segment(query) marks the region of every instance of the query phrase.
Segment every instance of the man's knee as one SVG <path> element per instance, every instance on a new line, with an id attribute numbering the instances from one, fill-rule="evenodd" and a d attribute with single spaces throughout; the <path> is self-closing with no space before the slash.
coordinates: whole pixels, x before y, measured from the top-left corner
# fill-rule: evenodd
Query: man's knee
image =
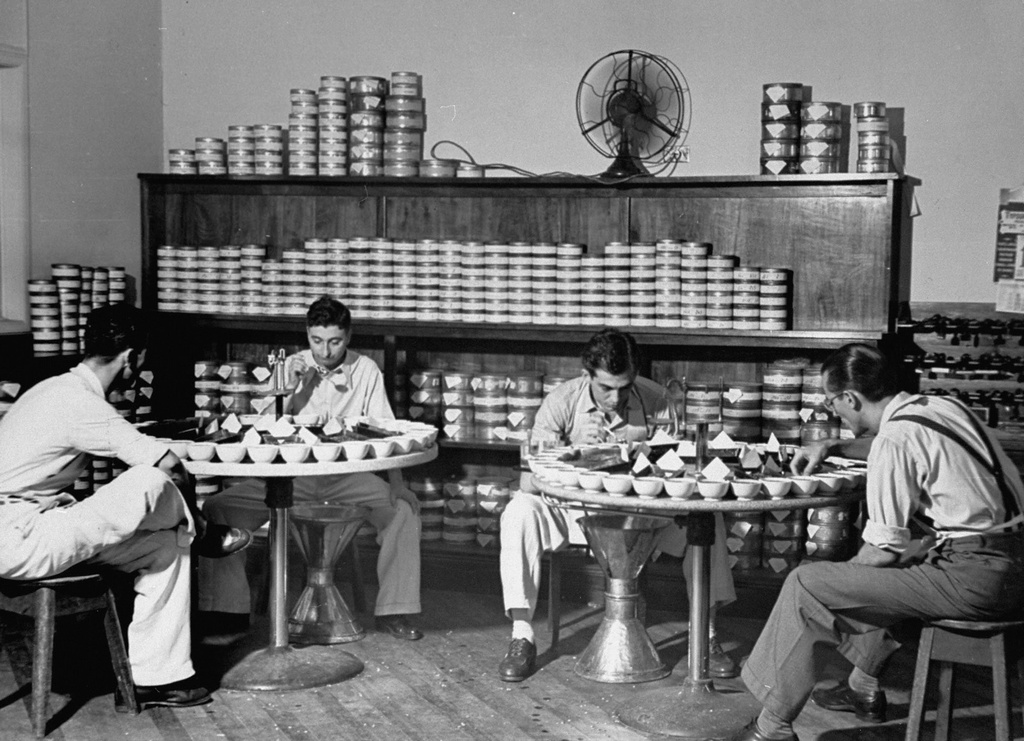
<path id="1" fill-rule="evenodd" d="M 122 485 L 158 495 L 171 481 L 169 475 L 161 469 L 151 466 L 133 466 L 119 475 L 117 481 Z"/>

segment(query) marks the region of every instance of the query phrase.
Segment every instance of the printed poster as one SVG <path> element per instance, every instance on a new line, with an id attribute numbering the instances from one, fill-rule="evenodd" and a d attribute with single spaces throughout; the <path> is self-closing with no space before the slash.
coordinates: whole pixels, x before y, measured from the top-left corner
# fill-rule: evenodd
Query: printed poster
<path id="1" fill-rule="evenodd" d="M 994 282 L 1007 279 L 1024 280 L 1024 186 L 1000 190 L 1000 202 L 998 214 L 995 258 L 994 265 Z"/>

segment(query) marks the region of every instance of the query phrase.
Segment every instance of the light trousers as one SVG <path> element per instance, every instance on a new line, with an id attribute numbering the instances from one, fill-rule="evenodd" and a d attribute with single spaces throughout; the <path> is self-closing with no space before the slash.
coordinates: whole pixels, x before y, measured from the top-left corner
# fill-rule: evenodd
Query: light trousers
<path id="1" fill-rule="evenodd" d="M 531 620 L 537 606 L 541 575 L 541 560 L 544 552 L 561 550 L 571 543 L 586 543 L 577 521 L 584 512 L 550 507 L 538 496 L 525 491 L 517 491 L 500 518 L 500 571 L 505 610 L 526 609 Z M 712 605 L 722 605 L 736 600 L 736 594 L 728 559 L 724 521 L 719 513 L 716 517 L 715 542 L 711 549 L 711 571 L 710 600 Z M 690 551 L 686 549 L 686 530 L 671 524 L 658 534 L 656 550 L 678 556 L 685 554 L 683 566 L 688 596 L 692 600 L 691 568 L 692 563 Z"/>
<path id="2" fill-rule="evenodd" d="M 420 520 L 407 502 L 399 499 L 393 503 L 389 484 L 371 472 L 335 476 L 299 477 L 294 480 L 294 502 L 329 502 L 335 504 L 363 505 L 370 509 L 369 522 L 377 531 L 377 541 L 380 546 L 377 568 L 379 586 L 374 615 L 408 614 L 421 612 L 420 591 Z M 199 610 L 247 614 L 250 609 L 250 588 L 245 571 L 245 552 L 218 559 L 199 558 Z M 204 514 L 213 522 L 254 530 L 268 521 L 269 511 L 265 504 L 265 486 L 260 480 L 245 480 L 209 498 L 204 505 Z"/>
<path id="3" fill-rule="evenodd" d="M 91 496 L 70 506 L 41 510 L 34 503 L 0 505 L 0 576 L 13 579 L 37 579 L 56 575 L 83 561 L 112 567 L 134 575 L 134 611 L 128 630 L 128 652 L 134 681 L 141 685 L 161 685 L 188 678 L 194 674 L 191 658 L 190 609 L 190 544 L 195 531 L 180 492 L 165 473 L 153 467 L 132 467 Z"/>

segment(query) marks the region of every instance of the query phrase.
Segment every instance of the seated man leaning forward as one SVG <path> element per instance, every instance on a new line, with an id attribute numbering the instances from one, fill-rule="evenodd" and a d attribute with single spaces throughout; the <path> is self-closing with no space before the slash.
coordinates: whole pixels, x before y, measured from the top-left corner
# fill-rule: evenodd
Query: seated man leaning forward
<path id="1" fill-rule="evenodd" d="M 793 459 L 794 472 L 813 470 L 827 454 L 867 453 L 867 519 L 861 549 L 849 562 L 802 564 L 788 575 L 768 620 L 741 674 L 747 686 L 764 707 L 760 715 L 735 739 L 746 741 L 795 741 L 792 724 L 809 697 L 826 709 L 855 713 L 859 720 L 875 723 L 885 721 L 886 699 L 878 680 L 887 660 L 900 645 L 889 630 L 904 620 L 954 619 L 985 622 L 1019 617 L 1024 593 L 1024 537 L 1021 532 L 1024 483 L 996 439 L 965 406 L 952 398 L 910 394 L 900 391 L 895 369 L 877 348 L 854 343 L 841 348 L 822 365 L 822 381 L 829 405 L 860 439 L 823 441 L 800 451 Z M 819 643 L 834 645 L 854 666 L 846 682 L 815 691 L 814 646 Z"/>
<path id="2" fill-rule="evenodd" d="M 423 634 L 409 622 L 407 615 L 420 612 L 420 528 L 418 499 L 405 485 L 400 470 L 391 470 L 388 483 L 374 473 L 358 473 L 316 477 L 297 477 L 294 482 L 294 500 L 360 505 L 370 508 L 369 521 L 377 531 L 380 550 L 377 566 L 379 589 L 375 605 L 376 627 L 400 639 L 417 640 Z M 365 416 L 393 421 L 394 415 L 387 399 L 380 370 L 372 360 L 348 348 L 352 336 L 350 312 L 344 304 L 325 295 L 310 305 L 307 314 L 308 349 L 286 358 L 286 375 L 296 388 L 286 402 L 287 412 L 317 415 L 321 422 L 334 418 Z M 246 577 L 244 556 L 213 561 L 200 560 L 199 607 L 202 621 L 208 633 L 233 633 L 247 625 L 250 608 L 250 588 Z M 204 507 L 211 521 L 256 528 L 269 520 L 263 483 L 248 479 L 209 499 Z"/>
<path id="3" fill-rule="evenodd" d="M 211 701 L 210 694 L 196 678 L 191 659 L 190 606 L 190 545 L 206 556 L 221 556 L 241 550 L 251 541 L 249 532 L 206 525 L 181 462 L 165 444 L 138 431 L 105 400 L 107 392 L 132 380 L 144 349 L 139 310 L 123 303 L 95 309 L 86 322 L 84 360 L 69 372 L 40 382 L 26 392 L 0 421 L 0 577 L 13 580 L 31 580 L 55 576 L 78 564 L 110 568 L 134 575 L 134 610 L 128 629 L 128 658 L 140 706 L 188 707 Z M 91 456 L 116 457 L 129 466 L 127 471 L 79 502 L 70 493 L 77 477 L 91 462 Z"/>
<path id="4" fill-rule="evenodd" d="M 668 395 L 663 387 L 637 375 L 641 364 L 639 349 L 632 335 L 609 328 L 594 335 L 583 350 L 582 361 L 586 374 L 555 387 L 544 399 L 535 419 L 532 436 L 571 445 L 596 444 L 611 438 L 640 441 L 647 439 L 647 419 L 668 417 Z M 513 622 L 511 643 L 498 669 L 502 681 L 520 682 L 533 672 L 536 655 L 536 643 L 531 623 L 537 604 L 543 552 L 564 549 L 569 542 L 586 542 L 576 521 L 583 513 L 547 506 L 537 494 L 528 473 L 523 475 L 522 490 L 515 495 L 501 518 L 500 570 L 506 613 Z M 716 515 L 716 532 L 711 561 L 711 629 L 709 645 L 709 671 L 712 677 L 726 678 L 737 676 L 737 666 L 722 648 L 715 634 L 715 608 L 735 600 L 736 594 L 728 561 L 724 523 L 721 515 Z M 685 554 L 686 531 L 672 524 L 660 532 L 656 550 L 678 556 Z M 683 564 L 689 594 L 692 600 L 689 554 Z"/>

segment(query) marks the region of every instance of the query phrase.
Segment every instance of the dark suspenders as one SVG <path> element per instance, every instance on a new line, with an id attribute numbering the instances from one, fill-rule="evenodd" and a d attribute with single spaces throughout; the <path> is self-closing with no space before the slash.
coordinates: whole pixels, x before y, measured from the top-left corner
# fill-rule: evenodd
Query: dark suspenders
<path id="1" fill-rule="evenodd" d="M 890 418 L 890 421 L 911 421 L 922 425 L 955 442 L 966 452 L 985 470 L 994 477 L 1000 491 L 1007 522 L 1022 514 L 1016 497 L 1006 482 L 1005 475 L 999 458 L 991 442 L 972 412 L 957 401 L 949 400 L 962 410 L 976 433 L 983 442 L 991 462 L 985 460 L 981 453 L 956 432 L 927 417 L 915 414 L 899 414 L 900 410 Z M 1013 527 L 1018 530 L 1019 524 Z"/>

